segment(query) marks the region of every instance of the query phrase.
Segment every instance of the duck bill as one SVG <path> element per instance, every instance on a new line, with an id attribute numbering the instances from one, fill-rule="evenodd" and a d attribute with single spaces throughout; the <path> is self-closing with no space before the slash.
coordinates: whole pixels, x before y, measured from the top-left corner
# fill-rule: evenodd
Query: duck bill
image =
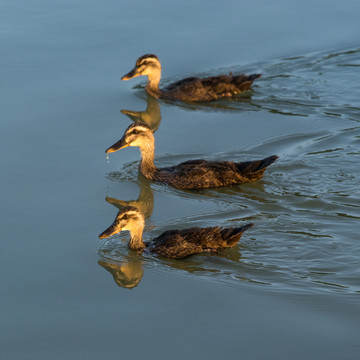
<path id="1" fill-rule="evenodd" d="M 141 75 L 138 71 L 138 70 L 135 66 L 131 71 L 122 77 L 121 80 L 128 80 Z"/>
<path id="2" fill-rule="evenodd" d="M 115 152 L 123 148 L 130 146 L 128 143 L 127 144 L 123 138 L 120 139 L 120 140 L 111 146 L 107 149 L 106 149 L 105 153 L 110 153 Z"/>
<path id="3" fill-rule="evenodd" d="M 116 224 L 114 221 L 114 223 L 99 235 L 99 239 L 103 239 L 111 236 L 119 232 L 120 231 L 116 228 Z"/>

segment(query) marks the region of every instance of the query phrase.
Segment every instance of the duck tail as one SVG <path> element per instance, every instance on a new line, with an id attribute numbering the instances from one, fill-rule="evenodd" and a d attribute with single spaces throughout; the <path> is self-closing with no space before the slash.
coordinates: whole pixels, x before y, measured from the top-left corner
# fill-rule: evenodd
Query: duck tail
<path id="1" fill-rule="evenodd" d="M 231 246 L 232 246 L 237 243 L 242 235 L 243 232 L 249 229 L 255 225 L 253 223 L 249 223 L 240 227 L 232 228 L 225 228 L 221 230 L 221 235 L 226 242 Z"/>
<path id="2" fill-rule="evenodd" d="M 252 82 L 257 79 L 261 77 L 262 75 L 263 74 L 253 73 L 255 74 L 250 74 L 248 77 L 248 81 L 252 81 Z"/>
<path id="3" fill-rule="evenodd" d="M 259 166 L 258 170 L 260 170 L 267 167 L 276 161 L 279 157 L 278 155 L 273 155 L 271 156 L 266 158 L 260 161 L 261 162 Z"/>
<path id="4" fill-rule="evenodd" d="M 259 160 L 244 162 L 238 163 L 236 164 L 240 172 L 246 175 L 252 174 L 257 172 L 261 170 L 264 170 L 278 159 L 278 155 L 272 155 L 272 156 Z"/>

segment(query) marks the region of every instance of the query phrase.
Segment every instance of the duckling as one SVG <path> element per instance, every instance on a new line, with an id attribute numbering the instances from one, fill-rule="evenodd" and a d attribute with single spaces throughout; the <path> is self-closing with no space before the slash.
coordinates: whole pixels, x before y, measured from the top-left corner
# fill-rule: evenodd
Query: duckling
<path id="1" fill-rule="evenodd" d="M 128 127 L 121 139 L 106 150 L 107 154 L 129 146 L 139 146 L 141 154 L 141 160 L 139 165 L 139 169 L 142 175 L 147 178 L 154 181 L 162 182 L 179 189 L 196 189 L 229 186 L 254 181 L 260 179 L 263 175 L 266 168 L 276 160 L 278 156 L 274 155 L 261 160 L 242 162 L 220 161 L 192 160 L 181 163 L 179 165 L 162 168 L 157 168 L 154 164 L 154 159 L 155 143 L 154 136 L 151 130 L 147 125 L 139 123 L 134 123 Z"/>
<path id="2" fill-rule="evenodd" d="M 221 75 L 203 78 L 189 77 L 171 84 L 164 89 L 159 89 L 159 84 L 161 76 L 161 65 L 157 56 L 152 54 L 146 54 L 137 59 L 135 67 L 128 73 L 121 78 L 121 80 L 128 80 L 141 75 L 145 75 L 149 78 L 146 87 L 146 91 L 153 97 L 174 100 L 180 100 L 186 102 L 208 102 L 216 100 L 223 97 L 230 97 L 249 90 L 253 81 L 262 76 L 256 73 L 249 75 L 242 74 L 236 75 Z"/>
<path id="3" fill-rule="evenodd" d="M 112 225 L 99 235 L 100 239 L 106 238 L 115 234 L 121 231 L 128 230 L 130 234 L 129 248 L 138 251 L 144 251 L 165 257 L 179 259 L 195 254 L 208 251 L 215 252 L 219 249 L 221 249 L 235 246 L 241 237 L 244 231 L 252 227 L 252 223 L 236 228 L 227 228 L 213 227 L 201 228 L 197 227 L 181 230 L 170 230 L 163 233 L 148 243 L 143 242 L 142 237 L 145 221 L 144 216 L 136 207 L 128 206 L 119 211 Z"/>

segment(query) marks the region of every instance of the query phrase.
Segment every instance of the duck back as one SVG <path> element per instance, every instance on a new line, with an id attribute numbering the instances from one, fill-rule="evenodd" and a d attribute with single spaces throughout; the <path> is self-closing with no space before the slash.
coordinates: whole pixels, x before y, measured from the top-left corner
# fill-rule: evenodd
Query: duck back
<path id="1" fill-rule="evenodd" d="M 190 160 L 171 167 L 157 169 L 153 176 L 153 180 L 166 183 L 180 189 L 196 189 L 217 187 L 230 186 L 257 180 L 262 177 L 267 166 L 273 163 L 279 157 L 274 155 L 267 158 L 260 160 L 245 162 L 217 161 L 211 162 L 204 160 Z"/>
<path id="2" fill-rule="evenodd" d="M 261 74 L 255 74 L 247 75 L 243 74 L 237 75 L 222 75 L 204 78 L 190 77 L 171 84 L 163 90 L 161 92 L 161 98 L 176 99 L 183 101 L 194 102 L 213 101 L 222 97 L 230 97 L 249 90 L 253 81 L 261 76 Z"/>
<path id="3" fill-rule="evenodd" d="M 253 223 L 236 228 L 223 228 L 218 227 L 200 228 L 196 227 L 183 230 L 173 230 L 167 231 L 151 241 L 147 246 L 147 250 L 158 255 L 171 258 L 183 258 L 188 256 L 206 251 L 216 251 L 219 249 L 235 246 L 241 237 L 243 232 L 253 226 Z"/>

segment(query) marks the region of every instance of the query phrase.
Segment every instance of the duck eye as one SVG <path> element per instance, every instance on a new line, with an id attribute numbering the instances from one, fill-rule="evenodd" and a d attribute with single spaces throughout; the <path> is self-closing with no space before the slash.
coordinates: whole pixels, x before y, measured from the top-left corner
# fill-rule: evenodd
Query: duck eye
<path id="1" fill-rule="evenodd" d="M 123 215 L 122 219 L 126 220 L 127 219 L 130 217 L 126 214 L 124 215 Z"/>

